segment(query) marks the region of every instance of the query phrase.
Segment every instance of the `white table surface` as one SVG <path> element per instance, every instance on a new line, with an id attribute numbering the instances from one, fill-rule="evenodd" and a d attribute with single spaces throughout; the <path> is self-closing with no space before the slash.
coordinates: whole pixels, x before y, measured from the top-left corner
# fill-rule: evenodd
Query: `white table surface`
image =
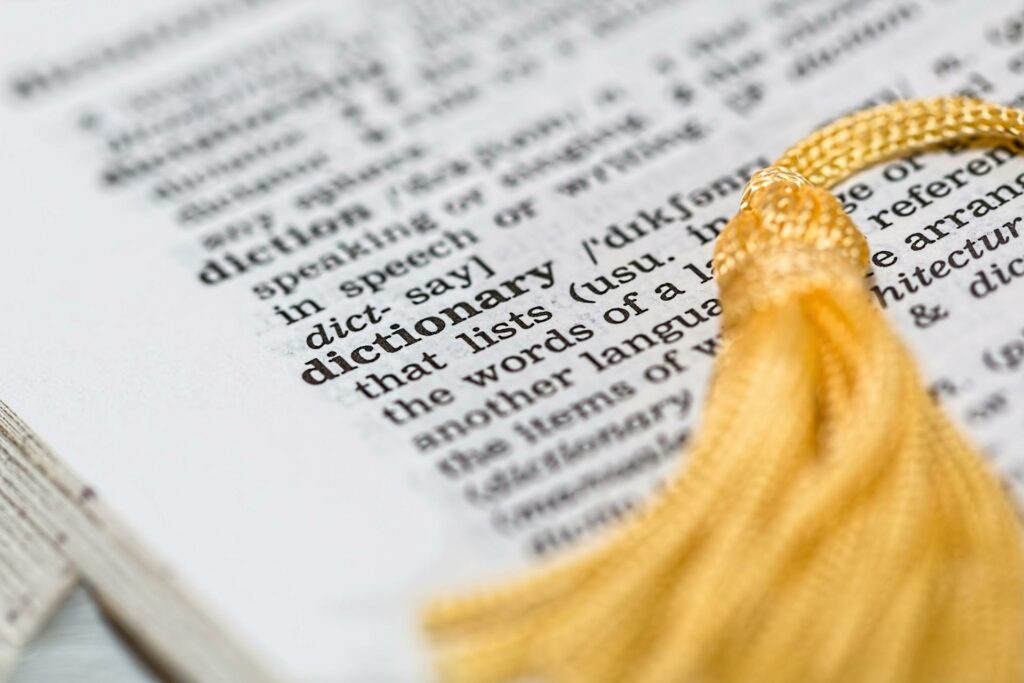
<path id="1" fill-rule="evenodd" d="M 87 592 L 80 588 L 75 590 L 37 637 L 21 651 L 6 683 L 155 683 L 159 680 L 145 668 L 104 619 Z"/>

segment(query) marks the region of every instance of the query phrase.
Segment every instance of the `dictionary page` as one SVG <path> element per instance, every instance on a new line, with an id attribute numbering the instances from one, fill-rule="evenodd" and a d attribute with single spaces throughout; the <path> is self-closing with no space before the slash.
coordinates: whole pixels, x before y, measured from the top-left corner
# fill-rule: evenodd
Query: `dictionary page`
<path id="1" fill-rule="evenodd" d="M 719 304 L 709 265 L 713 239 L 735 209 L 746 178 L 817 126 L 858 108 L 906 97 L 959 93 L 1010 103 L 1024 102 L 1024 6 L 1014 2 L 825 0 L 361 1 L 208 0 L 204 2 L 49 1 L 0 3 L 0 396 L 53 450 L 83 489 L 57 488 L 89 513 L 72 556 L 115 606 L 132 573 L 102 575 L 93 557 L 145 549 L 160 565 L 152 576 L 173 582 L 273 680 L 414 683 L 430 680 L 429 653 L 416 627 L 417 610 L 430 597 L 539 565 L 593 539 L 646 500 L 685 459 L 718 345 Z M 938 398 L 1011 481 L 1020 477 L 1024 416 L 1024 166 L 1014 145 L 990 149 L 944 149 L 886 164 L 836 188 L 875 253 L 868 286 L 913 348 Z M 166 650 L 204 644 L 157 618 L 129 624 Z M 111 525 L 125 525 L 132 543 L 103 541 Z M 191 669 L 196 679 L 232 680 L 226 673 Z"/>

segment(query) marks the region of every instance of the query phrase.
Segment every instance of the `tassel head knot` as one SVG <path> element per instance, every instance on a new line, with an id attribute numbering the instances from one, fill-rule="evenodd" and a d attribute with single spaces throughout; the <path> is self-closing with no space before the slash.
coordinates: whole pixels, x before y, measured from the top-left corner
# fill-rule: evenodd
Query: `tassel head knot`
<path id="1" fill-rule="evenodd" d="M 815 186 L 800 174 L 786 168 L 774 166 L 761 170 L 752 177 L 744 191 L 739 211 L 724 228 L 715 245 L 713 265 L 724 298 L 728 300 L 726 323 L 764 305 L 766 297 L 773 302 L 795 293 L 848 281 L 851 286 L 859 287 L 869 256 L 867 241 L 846 214 L 840 201 L 828 191 Z"/>
<path id="2" fill-rule="evenodd" d="M 829 191 L 816 187 L 798 173 L 781 167 L 769 167 L 754 174 L 744 191 L 739 211 L 723 230 L 715 245 L 714 268 L 718 279 L 727 279 L 731 273 L 750 261 L 763 261 L 777 251 L 817 251 L 833 253 L 862 271 L 868 264 L 868 248 L 866 239 L 845 213 L 841 204 Z"/>

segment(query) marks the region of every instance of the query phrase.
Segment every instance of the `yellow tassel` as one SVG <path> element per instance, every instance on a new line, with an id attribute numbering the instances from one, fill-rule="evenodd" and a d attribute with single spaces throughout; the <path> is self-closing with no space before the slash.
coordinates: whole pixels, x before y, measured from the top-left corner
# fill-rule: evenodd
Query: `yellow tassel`
<path id="1" fill-rule="evenodd" d="M 948 98 L 886 105 L 837 121 L 808 138 L 750 181 L 738 213 L 723 231 L 715 248 L 715 269 L 721 292 L 725 345 L 718 361 L 699 436 L 683 469 L 656 500 L 594 549 L 511 585 L 432 606 L 424 620 L 441 648 L 441 677 L 450 683 L 503 683 L 527 677 L 556 683 L 1019 683 L 1024 679 L 1024 557 L 1017 515 L 994 474 L 927 395 L 908 352 L 864 290 L 867 243 L 826 188 L 877 161 L 954 139 L 1023 138 L 1024 113 L 971 99 Z"/>

